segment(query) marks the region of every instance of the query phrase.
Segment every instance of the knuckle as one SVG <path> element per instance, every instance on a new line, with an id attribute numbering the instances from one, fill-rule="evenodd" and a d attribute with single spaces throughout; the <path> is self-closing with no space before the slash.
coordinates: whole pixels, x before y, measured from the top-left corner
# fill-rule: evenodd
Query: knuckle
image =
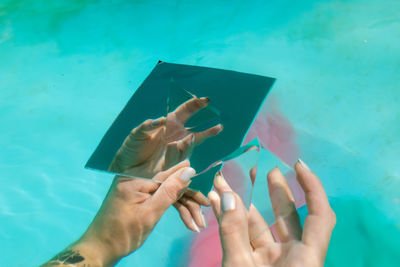
<path id="1" fill-rule="evenodd" d="M 223 236 L 227 236 L 234 235 L 243 231 L 245 227 L 241 221 L 237 220 L 229 220 L 231 221 L 222 220 L 221 224 L 220 225 L 220 231 Z"/>
<path id="2" fill-rule="evenodd" d="M 126 185 L 125 187 L 124 183 L 117 183 L 116 187 L 116 191 L 119 193 L 125 193 L 126 191 Z"/>
<path id="3" fill-rule="evenodd" d="M 128 199 L 129 195 L 130 197 L 129 190 L 130 192 L 129 188 L 128 183 L 123 182 L 121 183 L 117 183 L 115 187 L 115 190 L 118 196 L 119 196 L 123 199 Z"/>

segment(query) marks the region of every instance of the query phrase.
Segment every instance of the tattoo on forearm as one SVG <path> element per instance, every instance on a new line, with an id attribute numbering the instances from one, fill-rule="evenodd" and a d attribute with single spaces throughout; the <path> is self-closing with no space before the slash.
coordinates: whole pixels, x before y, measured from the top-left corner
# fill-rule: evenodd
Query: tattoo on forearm
<path id="1" fill-rule="evenodd" d="M 76 266 L 83 267 L 90 267 L 90 264 L 84 263 L 85 259 L 79 252 L 71 249 L 66 249 L 68 250 L 63 251 L 55 256 L 49 261 L 43 265 L 42 266 L 42 267 L 53 266 L 57 266 L 76 264 Z"/>

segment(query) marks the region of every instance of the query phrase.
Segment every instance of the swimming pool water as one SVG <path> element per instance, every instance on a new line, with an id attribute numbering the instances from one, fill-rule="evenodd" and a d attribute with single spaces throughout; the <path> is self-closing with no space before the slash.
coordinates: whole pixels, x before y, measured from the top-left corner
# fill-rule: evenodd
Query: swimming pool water
<path id="1" fill-rule="evenodd" d="M 0 0 L 0 232 L 0 266 L 34 266 L 42 263 L 75 239 L 84 231 L 98 209 L 112 179 L 110 175 L 84 170 L 83 165 L 112 121 L 159 59 L 170 62 L 222 68 L 265 75 L 278 78 L 263 110 L 268 114 L 272 106 L 295 129 L 299 153 L 320 176 L 327 190 L 338 219 L 325 266 L 396 266 L 400 260 L 400 207 L 400 50 L 400 2 L 396 0 L 312 1 L 167 1 L 86 1 Z M 169 210 L 144 246 L 121 262 L 118 266 L 183 266 L 189 257 L 185 250 L 193 237 L 178 219 L 175 210 Z"/>

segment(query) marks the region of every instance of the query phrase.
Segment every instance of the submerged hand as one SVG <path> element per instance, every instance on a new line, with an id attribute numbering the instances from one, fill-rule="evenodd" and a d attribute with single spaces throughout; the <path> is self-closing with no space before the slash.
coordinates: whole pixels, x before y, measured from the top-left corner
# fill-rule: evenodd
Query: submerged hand
<path id="1" fill-rule="evenodd" d="M 104 201 L 96 216 L 85 233 L 80 239 L 50 261 L 44 266 L 52 266 L 64 263 L 77 263 L 74 266 L 103 266 L 109 266 L 113 265 L 123 257 L 130 254 L 142 245 L 168 207 L 175 203 L 185 191 L 190 183 L 190 178 L 195 175 L 194 169 L 190 168 L 187 160 L 165 171 L 158 173 L 153 179 L 162 182 L 161 184 L 152 180 L 147 180 L 132 178 L 127 178 L 116 176 Z"/>
<path id="2" fill-rule="evenodd" d="M 147 120 L 131 131 L 131 132 L 117 152 L 109 168 L 110 171 L 133 176 L 147 178 L 151 178 L 157 173 L 167 169 L 181 161 L 189 158 L 195 146 L 200 144 L 209 138 L 218 134 L 222 131 L 222 125 L 217 125 L 201 132 L 193 133 L 187 130 L 184 125 L 195 113 L 206 107 L 209 103 L 209 99 L 205 97 L 201 98 L 194 97 L 181 105 L 174 111 L 168 114 L 167 118 L 163 117 L 153 120 Z"/>
<path id="3" fill-rule="evenodd" d="M 278 169 L 273 169 L 268 175 L 268 185 L 272 204 L 276 219 L 275 227 L 279 240 L 275 240 L 267 224 L 254 206 L 252 204 L 248 213 L 239 196 L 232 191 L 225 181 L 222 176 L 217 176 L 215 182 L 215 188 L 218 193 L 212 191 L 209 195 L 213 206 L 214 212 L 219 220 L 221 241 L 223 250 L 223 266 L 292 266 L 319 267 L 323 266 L 332 231 L 336 222 L 336 217 L 329 204 L 328 199 L 321 183 L 316 175 L 311 172 L 305 164 L 300 161 L 295 165 L 298 180 L 306 195 L 306 200 L 309 213 L 305 221 L 304 230 L 302 230 L 291 192 L 284 177 Z"/>
<path id="4" fill-rule="evenodd" d="M 187 130 L 184 125 L 195 113 L 204 108 L 209 104 L 209 99 L 205 97 L 201 98 L 194 97 L 181 105 L 175 110 L 168 114 L 167 118 L 162 117 L 156 120 L 147 120 L 131 131 L 130 135 L 126 139 L 114 158 L 109 168 L 110 171 L 137 177 L 152 178 L 155 174 L 168 168 L 187 158 L 189 158 L 195 146 L 199 145 L 207 139 L 218 134 L 222 131 L 222 125 L 217 125 L 201 132 L 192 133 Z M 173 205 L 177 209 L 185 225 L 193 231 L 199 232 L 199 227 L 206 227 L 206 223 L 200 205 L 209 206 L 211 202 L 201 193 L 188 189 L 184 195 Z"/>

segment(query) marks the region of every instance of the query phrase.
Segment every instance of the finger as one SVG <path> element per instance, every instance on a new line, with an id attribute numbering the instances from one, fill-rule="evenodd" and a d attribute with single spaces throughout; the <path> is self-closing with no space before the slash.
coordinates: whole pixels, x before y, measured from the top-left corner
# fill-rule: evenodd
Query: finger
<path id="1" fill-rule="evenodd" d="M 194 144 L 197 145 L 201 144 L 203 142 L 210 137 L 218 135 L 223 129 L 223 126 L 220 124 L 208 129 L 201 132 L 195 133 Z"/>
<path id="2" fill-rule="evenodd" d="M 164 117 L 162 117 L 155 120 L 149 119 L 145 121 L 131 131 L 130 135 L 131 139 L 133 136 L 133 139 L 140 139 L 148 137 L 148 133 L 146 132 L 156 129 L 165 124 L 166 118 Z"/>
<path id="3" fill-rule="evenodd" d="M 214 187 L 215 189 L 218 193 L 220 195 L 224 192 L 228 191 L 232 191 L 231 187 L 229 185 L 226 181 L 221 171 L 218 171 L 215 176 L 214 181 Z"/>
<path id="4" fill-rule="evenodd" d="M 160 184 L 148 179 L 133 178 L 120 176 L 116 176 L 115 180 L 116 179 L 118 179 L 118 184 L 124 184 L 121 186 L 123 186 L 132 191 L 136 191 L 146 193 L 151 193 L 157 190 Z"/>
<path id="5" fill-rule="evenodd" d="M 220 215 L 220 198 L 218 194 L 214 191 L 210 191 L 208 195 L 208 197 L 210 200 L 213 210 L 214 213 L 218 221 L 219 221 Z"/>
<path id="6" fill-rule="evenodd" d="M 282 174 L 278 168 L 275 168 L 269 172 L 267 176 L 269 192 L 273 209 L 276 219 L 276 230 L 280 240 L 283 242 L 287 242 L 291 240 L 300 240 L 301 238 L 302 231 L 299 217 L 297 213 L 295 205 L 293 196 L 284 176 Z"/>
<path id="7" fill-rule="evenodd" d="M 182 204 L 178 202 L 177 202 L 173 204 L 174 206 L 178 211 L 183 222 L 187 228 L 195 232 L 200 232 L 200 230 L 199 228 L 194 221 L 189 209 Z"/>
<path id="8" fill-rule="evenodd" d="M 257 169 L 258 171 L 257 165 L 253 167 L 250 170 L 249 175 L 253 186 L 254 186 L 257 175 Z"/>
<path id="9" fill-rule="evenodd" d="M 185 102 L 177 108 L 174 112 L 177 119 L 183 124 L 194 114 L 201 109 L 206 107 L 209 104 L 210 100 L 208 97 L 199 98 L 195 97 Z"/>
<path id="10" fill-rule="evenodd" d="M 251 244 L 254 250 L 255 249 L 261 248 L 265 248 L 269 245 L 275 242 L 275 241 L 267 223 L 265 221 L 261 215 L 253 204 L 250 205 L 249 214 L 249 220 L 248 224 L 249 230 L 249 236 Z"/>
<path id="11" fill-rule="evenodd" d="M 179 202 L 185 206 L 190 212 L 193 219 L 197 226 L 201 227 L 206 228 L 206 222 L 200 206 L 199 204 L 192 199 L 184 196 L 183 196 L 179 199 L 178 203 Z"/>
<path id="12" fill-rule="evenodd" d="M 149 189 L 147 188 L 157 184 L 144 180 L 135 178 L 130 178 L 122 177 L 117 175 L 114 179 L 112 185 L 112 191 L 116 192 L 120 198 L 127 202 L 132 203 L 140 203 L 144 202 L 152 196 L 146 191 Z"/>
<path id="13" fill-rule="evenodd" d="M 171 175 L 177 171 L 182 168 L 188 167 L 190 166 L 190 162 L 187 160 L 185 160 L 181 162 L 164 171 L 158 173 L 154 176 L 152 180 L 156 182 L 162 183 L 164 181 Z"/>
<path id="14" fill-rule="evenodd" d="M 233 262 L 235 266 L 249 266 L 249 261 L 244 264 L 243 260 L 251 259 L 251 253 L 252 249 L 250 243 L 248 229 L 248 223 L 247 212 L 239 196 L 230 190 L 222 193 L 220 202 L 221 208 L 220 220 L 219 221 L 221 242 L 223 250 L 224 261 Z"/>
<path id="15" fill-rule="evenodd" d="M 210 206 L 211 204 L 210 200 L 201 193 L 202 192 L 191 190 L 193 189 L 189 189 L 185 192 L 184 196 L 190 197 L 191 198 L 199 204 L 205 206 Z"/>
<path id="16" fill-rule="evenodd" d="M 298 181 L 305 193 L 306 202 L 308 210 L 308 214 L 305 221 L 304 227 L 303 242 L 314 247 L 323 254 L 323 258 L 327 250 L 332 232 L 336 222 L 336 216 L 329 203 L 328 198 L 321 182 L 315 174 L 311 172 L 307 165 L 299 159 L 295 166 Z"/>
<path id="17" fill-rule="evenodd" d="M 228 191 L 232 191 L 232 190 L 228 184 L 223 176 L 221 171 L 218 171 L 215 176 L 214 181 L 214 190 L 216 191 L 211 191 L 208 195 L 209 198 L 212 204 L 214 213 L 218 220 L 220 217 L 220 198 L 219 196 Z"/>
<path id="18" fill-rule="evenodd" d="M 183 159 L 185 158 L 189 158 L 193 150 L 194 144 L 194 137 L 195 137 L 194 133 L 192 133 L 183 138 L 182 140 L 178 141 L 176 146 L 179 152 L 179 157 Z"/>
<path id="19" fill-rule="evenodd" d="M 194 176 L 196 172 L 193 168 L 185 167 L 180 169 L 171 175 L 166 179 L 152 196 L 150 200 L 151 209 L 155 211 L 156 215 L 160 216 L 174 203 L 180 198 L 189 185 L 191 181 L 190 179 Z"/>

